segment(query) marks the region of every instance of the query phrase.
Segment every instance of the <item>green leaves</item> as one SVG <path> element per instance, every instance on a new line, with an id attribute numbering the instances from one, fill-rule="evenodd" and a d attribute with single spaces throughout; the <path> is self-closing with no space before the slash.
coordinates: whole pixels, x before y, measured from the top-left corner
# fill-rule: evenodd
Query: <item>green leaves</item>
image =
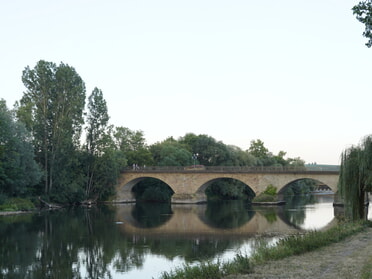
<path id="1" fill-rule="evenodd" d="M 40 60 L 33 69 L 26 67 L 22 76 L 22 80 L 27 90 L 21 100 L 17 115 L 21 121 L 25 122 L 32 134 L 38 162 L 44 169 L 44 194 L 50 194 L 55 187 L 60 191 L 70 183 L 76 180 L 75 173 L 71 172 L 71 168 L 76 164 L 76 152 L 79 147 L 80 141 L 81 130 L 83 122 L 83 113 L 85 101 L 85 85 L 81 78 L 76 72 L 74 68 L 62 63 L 58 66 L 51 62 Z"/>
<path id="2" fill-rule="evenodd" d="M 0 100 L 0 192 L 9 196 L 22 195 L 29 191 L 30 187 L 36 185 L 40 180 L 41 172 L 39 167 L 34 160 L 33 147 L 30 140 L 30 136 L 23 125 L 23 124 L 15 120 L 12 112 L 7 109 L 6 104 L 4 100 Z"/>
<path id="3" fill-rule="evenodd" d="M 363 140 L 361 144 L 357 146 L 353 146 L 342 153 L 341 162 L 339 184 L 340 193 L 346 204 L 346 206 L 348 217 L 354 220 L 364 218 L 365 212 L 365 192 L 371 190 L 372 182 L 372 136 L 366 136 Z"/>
<path id="4" fill-rule="evenodd" d="M 371 0 L 367 0 L 365 1 L 359 2 L 357 6 L 356 4 L 352 9 L 354 16 L 355 14 L 358 21 L 359 21 L 365 25 L 365 30 L 362 35 L 368 39 L 366 46 L 370 48 L 372 45 L 372 2 Z"/>

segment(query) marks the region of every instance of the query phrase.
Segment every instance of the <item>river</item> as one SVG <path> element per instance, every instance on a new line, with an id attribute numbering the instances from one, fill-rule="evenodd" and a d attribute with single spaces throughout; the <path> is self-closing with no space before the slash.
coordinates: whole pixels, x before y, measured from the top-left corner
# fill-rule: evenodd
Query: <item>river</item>
<path id="1" fill-rule="evenodd" d="M 201 261 L 224 261 L 232 259 L 237 253 L 250 254 L 262 240 L 274 242 L 279 236 L 309 230 L 321 230 L 333 226 L 336 222 L 334 216 L 333 195 L 310 195 L 293 199 L 284 206 L 271 207 L 253 206 L 240 201 L 210 203 L 201 205 L 139 204 L 123 204 L 85 208 L 79 207 L 39 213 L 0 217 L 0 278 L 113 278 L 138 279 L 159 278 L 162 271 L 168 271 L 186 264 L 197 264 Z"/>

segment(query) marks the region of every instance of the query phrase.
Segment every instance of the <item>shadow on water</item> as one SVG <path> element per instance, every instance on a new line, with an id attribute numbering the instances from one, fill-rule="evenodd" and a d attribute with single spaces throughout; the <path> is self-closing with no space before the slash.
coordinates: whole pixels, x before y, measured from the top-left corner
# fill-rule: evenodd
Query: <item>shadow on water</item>
<path id="1" fill-rule="evenodd" d="M 203 220 L 206 224 L 212 227 L 219 228 L 224 228 L 229 229 L 236 228 L 240 227 L 250 221 L 255 214 L 255 211 L 253 211 L 251 204 L 248 203 L 242 200 L 236 200 L 234 201 L 212 201 L 207 203 L 207 206 Z"/>
<path id="2" fill-rule="evenodd" d="M 167 222 L 171 218 L 173 213 L 172 208 L 170 203 L 155 203 L 137 202 L 133 208 L 132 213 L 133 218 L 138 222 L 138 226 L 145 228 L 152 228 L 157 227 Z"/>

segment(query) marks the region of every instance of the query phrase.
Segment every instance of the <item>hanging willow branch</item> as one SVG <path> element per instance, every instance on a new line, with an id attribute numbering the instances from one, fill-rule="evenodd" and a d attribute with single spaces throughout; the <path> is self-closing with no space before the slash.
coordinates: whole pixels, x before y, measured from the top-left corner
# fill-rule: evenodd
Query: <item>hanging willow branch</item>
<path id="1" fill-rule="evenodd" d="M 363 172 L 362 175 L 364 179 L 363 182 L 365 191 L 367 192 L 371 192 L 372 190 L 372 136 L 369 136 L 364 139 L 363 144 L 363 154 L 362 165 L 361 167 Z"/>
<path id="2" fill-rule="evenodd" d="M 345 203 L 346 215 L 353 220 L 365 218 L 365 195 L 366 191 L 370 191 L 372 188 L 372 137 L 369 136 L 365 138 L 360 146 L 354 146 L 344 151 L 341 156 L 341 162 L 339 184 L 340 193 Z"/>

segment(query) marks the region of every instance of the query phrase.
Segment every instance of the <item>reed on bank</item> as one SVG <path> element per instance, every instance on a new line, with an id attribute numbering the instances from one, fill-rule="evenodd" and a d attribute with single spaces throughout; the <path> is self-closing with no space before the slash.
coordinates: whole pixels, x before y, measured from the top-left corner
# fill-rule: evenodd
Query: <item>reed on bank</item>
<path id="1" fill-rule="evenodd" d="M 160 279 L 219 279 L 231 274 L 237 274 L 250 273 L 254 267 L 271 260 L 278 260 L 287 257 L 301 254 L 341 241 L 354 234 L 362 231 L 367 227 L 372 227 L 372 222 L 368 221 L 359 221 L 357 222 L 343 222 L 332 228 L 326 231 L 311 231 L 305 234 L 299 234 L 293 235 L 280 239 L 275 246 L 270 246 L 265 243 L 259 246 L 255 253 L 250 256 L 246 256 L 239 254 L 230 262 L 205 263 L 195 266 L 186 265 L 169 272 L 163 272 Z"/>

